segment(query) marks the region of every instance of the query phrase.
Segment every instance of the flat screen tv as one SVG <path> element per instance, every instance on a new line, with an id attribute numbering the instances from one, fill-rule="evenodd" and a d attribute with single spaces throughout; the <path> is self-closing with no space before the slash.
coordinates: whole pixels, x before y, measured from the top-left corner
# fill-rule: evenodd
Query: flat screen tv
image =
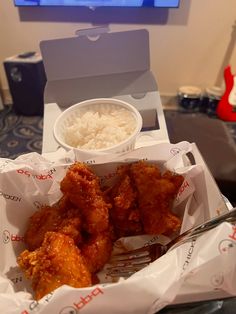
<path id="1" fill-rule="evenodd" d="M 75 6 L 98 7 L 149 7 L 170 8 L 174 8 L 179 6 L 180 0 L 14 0 L 15 6 Z"/>

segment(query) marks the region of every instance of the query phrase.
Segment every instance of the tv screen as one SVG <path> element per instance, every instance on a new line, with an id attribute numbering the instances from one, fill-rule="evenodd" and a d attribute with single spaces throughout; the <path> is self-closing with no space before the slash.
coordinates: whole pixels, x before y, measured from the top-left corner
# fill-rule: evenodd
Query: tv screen
<path id="1" fill-rule="evenodd" d="M 179 6 L 179 0 L 14 0 L 15 6 L 77 6 L 98 7 L 102 7 L 100 6 L 107 7 L 111 6 L 118 7 L 155 7 L 170 8 Z"/>

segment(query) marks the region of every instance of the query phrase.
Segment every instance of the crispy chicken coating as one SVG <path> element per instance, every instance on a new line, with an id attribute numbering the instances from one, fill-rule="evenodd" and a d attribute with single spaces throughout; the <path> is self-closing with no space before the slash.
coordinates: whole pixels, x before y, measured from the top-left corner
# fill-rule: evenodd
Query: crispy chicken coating
<path id="1" fill-rule="evenodd" d="M 23 271 L 28 279 L 32 279 L 32 286 L 35 293 L 35 299 L 38 300 L 55 289 L 63 285 L 69 285 L 76 288 L 79 288 L 91 286 L 91 275 L 87 267 L 84 259 L 78 247 L 74 243 L 73 239 L 63 234 L 54 232 L 47 232 L 41 247 L 32 252 L 26 250 L 21 253 L 17 260 L 20 267 Z"/>
<path id="2" fill-rule="evenodd" d="M 181 175 L 174 174 L 169 171 L 161 175 L 160 171 L 156 166 L 143 161 L 141 161 L 131 165 L 130 172 L 138 193 L 138 203 L 145 233 L 150 234 L 161 234 L 175 231 L 179 229 L 181 223 L 180 219 L 171 212 L 173 201 L 184 179 Z"/>
<path id="3" fill-rule="evenodd" d="M 86 264 L 91 273 L 96 273 L 101 270 L 106 263 L 109 259 L 111 255 L 113 243 L 111 233 L 109 232 L 104 232 L 96 235 L 92 235 L 81 247 L 81 252 L 86 261 Z"/>
<path id="4" fill-rule="evenodd" d="M 60 201 L 52 206 L 44 206 L 39 210 L 34 213 L 30 218 L 29 224 L 25 233 L 25 241 L 27 246 L 30 251 L 34 250 L 40 247 L 44 239 L 44 236 L 47 231 L 56 231 L 62 233 L 71 237 L 78 245 L 81 241 L 81 215 L 79 209 L 74 207 L 66 197 L 62 197 Z"/>
<path id="5" fill-rule="evenodd" d="M 113 223 L 115 232 L 118 238 L 121 237 L 140 234 L 142 231 L 142 226 L 140 214 L 139 210 L 137 207 L 137 193 L 131 181 L 131 179 L 128 173 L 126 173 L 122 170 L 121 178 L 116 184 L 113 189 L 111 193 L 111 198 L 113 201 L 113 206 L 110 212 L 111 214 L 111 220 Z M 128 171 L 127 167 L 125 171 Z"/>
<path id="6" fill-rule="evenodd" d="M 89 166 L 79 162 L 74 163 L 67 171 L 60 184 L 63 195 L 59 202 L 51 206 L 44 206 L 31 217 L 25 235 L 25 241 L 28 249 L 21 253 L 17 260 L 20 267 L 28 278 L 32 280 L 32 285 L 37 300 L 64 284 L 74 287 L 84 287 L 91 286 L 94 282 L 97 272 L 101 270 L 108 261 L 111 255 L 113 243 L 119 237 L 143 234 L 168 234 L 179 229 L 181 222 L 179 218 L 172 213 L 173 201 L 184 179 L 182 176 L 167 170 L 163 175 L 158 166 L 144 161 L 140 161 L 118 167 L 117 172 L 116 183 L 103 191 L 98 177 Z"/>
<path id="7" fill-rule="evenodd" d="M 183 181 L 183 177 L 167 170 L 163 175 L 158 166 L 145 161 L 141 161 L 121 166 L 117 169 L 118 180 L 116 184 L 110 189 L 109 193 L 113 206 L 110 212 L 111 220 L 114 226 L 115 233 L 118 237 L 141 234 L 167 234 L 176 231 L 181 225 L 180 219 L 171 212 L 173 201 Z"/>
<path id="8" fill-rule="evenodd" d="M 67 172 L 60 185 L 62 193 L 68 197 L 73 204 L 81 209 L 82 216 L 83 220 L 83 228 L 90 234 L 96 234 L 108 230 L 109 226 L 109 209 L 111 205 L 106 202 L 102 191 L 100 185 L 99 178 L 94 174 L 89 166 L 82 163 L 77 162 L 70 167 Z"/>

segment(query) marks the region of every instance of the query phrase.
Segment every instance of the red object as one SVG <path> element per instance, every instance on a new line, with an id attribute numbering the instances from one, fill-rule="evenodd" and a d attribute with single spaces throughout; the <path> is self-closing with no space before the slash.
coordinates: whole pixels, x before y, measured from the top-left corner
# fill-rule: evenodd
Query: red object
<path id="1" fill-rule="evenodd" d="M 236 112 L 234 112 L 234 107 L 236 110 L 236 75 L 231 74 L 231 67 L 229 66 L 225 68 L 224 73 L 224 78 L 226 86 L 225 92 L 218 104 L 216 111 L 217 114 L 219 118 L 225 121 L 236 121 Z"/>

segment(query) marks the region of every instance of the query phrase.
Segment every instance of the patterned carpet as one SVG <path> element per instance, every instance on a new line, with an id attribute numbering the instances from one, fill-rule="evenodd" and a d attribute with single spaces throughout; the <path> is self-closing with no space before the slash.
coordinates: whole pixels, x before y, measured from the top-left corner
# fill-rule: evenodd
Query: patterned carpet
<path id="1" fill-rule="evenodd" d="M 27 117 L 29 116 L 16 115 L 12 107 L 10 106 L 5 106 L 4 110 L 0 111 L 0 157 L 9 158 L 14 159 L 20 155 L 31 152 L 36 152 L 41 153 L 42 147 L 43 118 L 40 116 L 35 116 Z"/>

